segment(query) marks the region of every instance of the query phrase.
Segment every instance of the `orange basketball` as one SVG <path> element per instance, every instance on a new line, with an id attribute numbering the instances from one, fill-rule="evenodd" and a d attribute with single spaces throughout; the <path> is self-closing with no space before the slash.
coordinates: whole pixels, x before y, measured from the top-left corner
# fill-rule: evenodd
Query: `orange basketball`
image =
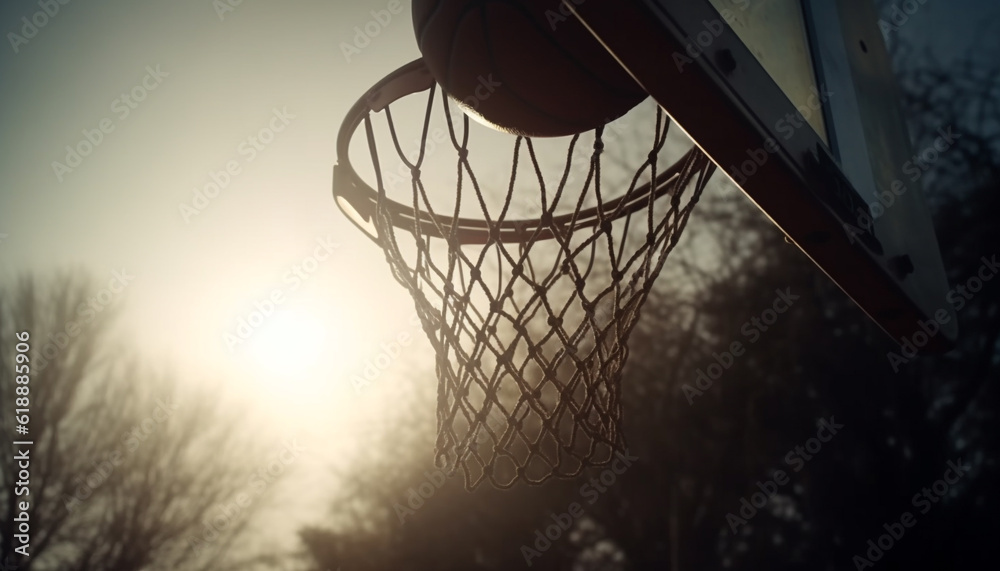
<path id="1" fill-rule="evenodd" d="M 590 130 L 621 116 L 645 98 L 646 94 L 567 8 L 561 7 L 559 0 L 412 0 L 412 14 L 418 45 L 430 72 L 447 93 L 468 113 L 486 124 L 511 133 L 537 137 L 570 135 Z"/>

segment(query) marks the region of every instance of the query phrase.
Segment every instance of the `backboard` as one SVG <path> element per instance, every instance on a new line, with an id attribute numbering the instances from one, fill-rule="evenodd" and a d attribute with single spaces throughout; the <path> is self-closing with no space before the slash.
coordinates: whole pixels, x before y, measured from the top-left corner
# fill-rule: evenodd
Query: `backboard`
<path id="1" fill-rule="evenodd" d="M 920 185 L 921 157 L 943 152 L 938 148 L 914 154 L 902 113 L 901 101 L 872 0 L 638 0 L 627 2 L 575 0 L 563 2 L 708 155 L 778 227 L 896 341 L 917 344 L 922 351 L 947 351 L 957 336 L 957 319 L 945 298 L 948 287 L 938 245 Z"/>
<path id="2" fill-rule="evenodd" d="M 559 30 L 538 20 L 543 8 L 531 2 L 427 2 L 414 10 L 451 23 L 421 37 L 463 39 L 461 46 L 421 44 L 424 57 L 400 68 L 372 86 L 350 109 L 338 134 L 333 193 L 340 209 L 382 249 L 394 277 L 413 297 L 420 322 L 435 351 L 438 392 L 438 466 L 462 470 L 469 490 L 487 481 L 499 488 L 579 475 L 586 467 L 606 464 L 624 449 L 620 382 L 640 310 L 714 171 L 721 169 L 804 252 L 898 343 L 925 352 L 947 350 L 957 337 L 956 317 L 946 299 L 947 283 L 934 230 L 918 184 L 924 163 L 946 146 L 913 155 L 895 81 L 871 0 L 560 0 L 564 16 L 581 20 L 568 46 L 591 45 L 587 56 L 609 69 L 632 91 L 635 86 L 619 65 L 652 97 L 655 116 L 626 129 L 628 137 L 649 142 L 627 167 L 626 184 L 611 182 L 618 195 L 607 195 L 602 152 L 626 117 L 596 125 L 591 132 L 551 138 L 565 162 L 546 168 L 544 133 L 530 137 L 474 125 L 454 104 L 472 97 L 447 78 L 458 75 L 479 90 L 484 75 L 500 95 L 475 94 L 473 102 L 500 104 L 532 118 L 556 116 L 553 107 L 572 107 L 562 94 L 588 86 L 580 77 L 601 75 L 553 37 Z M 529 72 L 579 69 L 547 84 L 545 75 L 520 75 L 522 56 L 502 70 L 493 45 L 482 43 L 484 28 L 550 58 Z M 669 128 L 678 124 L 697 145 L 674 157 L 666 152 Z M 539 197 L 539 208 L 527 215 L 512 207 L 516 196 Z M 408 180 L 408 199 L 393 200 L 391 178 Z M 484 130 L 510 144 L 509 154 L 479 138 Z M 581 134 L 586 136 L 577 176 L 572 176 Z M 428 187 L 443 187 L 444 204 L 429 196 Z M 452 65 L 454 52 L 469 55 L 471 63 Z M 365 178 L 354 168 L 370 160 L 371 174 Z M 427 58 L 448 63 L 435 74 Z M 493 170 L 509 158 L 509 175 Z M 352 161 L 351 141 L 363 144 Z M 502 187 L 485 192 L 487 180 Z"/>

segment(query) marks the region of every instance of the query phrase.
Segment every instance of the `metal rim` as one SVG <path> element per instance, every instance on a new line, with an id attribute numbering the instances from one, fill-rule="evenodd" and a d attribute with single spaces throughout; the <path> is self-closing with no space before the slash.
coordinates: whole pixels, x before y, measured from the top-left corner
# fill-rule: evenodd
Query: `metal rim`
<path id="1" fill-rule="evenodd" d="M 670 192 L 672 183 L 691 162 L 700 156 L 707 162 L 698 147 L 694 147 L 659 174 L 655 180 L 639 186 L 631 194 L 604 202 L 602 210 L 596 207 L 551 217 L 551 222 L 543 222 L 542 218 L 507 220 L 492 223 L 482 219 L 444 216 L 420 211 L 388 198 L 384 199 L 382 205 L 394 227 L 411 230 L 418 226 L 422 235 L 443 238 L 455 237 L 459 244 L 483 244 L 495 241 L 518 243 L 528 240 L 545 240 L 555 237 L 554 227 L 569 232 L 579 228 L 596 226 L 610 217 L 601 218 L 600 211 L 613 212 L 612 221 L 647 207 L 650 194 L 655 200 Z M 382 245 L 374 219 L 380 193 L 358 175 L 350 161 L 350 145 L 358 128 L 364 123 L 369 138 L 371 134 L 370 113 L 382 111 L 392 103 L 407 96 L 436 88 L 436 84 L 422 59 L 417 59 L 392 72 L 369 89 L 349 110 L 339 130 L 336 147 L 337 161 L 334 167 L 333 194 L 338 207 L 352 222 L 375 242 Z"/>

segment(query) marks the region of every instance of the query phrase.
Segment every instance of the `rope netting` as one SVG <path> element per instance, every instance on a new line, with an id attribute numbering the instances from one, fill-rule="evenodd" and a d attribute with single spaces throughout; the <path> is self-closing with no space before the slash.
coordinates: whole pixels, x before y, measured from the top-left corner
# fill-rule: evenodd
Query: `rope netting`
<path id="1" fill-rule="evenodd" d="M 484 179 L 473 171 L 469 147 L 470 121 L 441 93 L 447 141 L 434 151 L 438 159 L 447 151 L 457 192 L 446 207 L 437 206 L 422 177 L 436 91 L 430 88 L 418 151 L 406 157 L 389 105 L 383 111 L 394 151 L 409 173 L 408 205 L 415 214 L 403 216 L 388 198 L 371 117 L 364 118 L 378 195 L 373 223 L 395 279 L 409 291 L 436 355 L 438 432 L 436 443 L 437 465 L 448 470 L 462 469 L 469 490 L 486 481 L 501 489 L 520 481 L 537 484 L 551 477 L 572 477 L 588 466 L 609 463 L 626 445 L 622 431 L 621 376 L 629 352 L 627 342 L 654 280 L 677 241 L 715 166 L 694 146 L 669 166 L 661 156 L 671 121 L 658 107 L 646 130 L 650 131 L 646 158 L 631 167 L 631 176 L 611 190 L 601 179 L 606 130 L 596 129 L 592 144 L 581 148 L 581 134 L 569 138 L 565 159 L 547 170 L 533 139 L 510 135 L 511 153 L 491 160 L 511 160 L 512 168 L 498 195 L 484 191 Z M 471 207 L 484 222 L 479 233 L 466 232 L 456 220 Z M 517 218 L 515 204 L 534 199 L 540 209 L 536 219 Z M 574 175 L 573 161 L 582 151 L 589 158 Z"/>

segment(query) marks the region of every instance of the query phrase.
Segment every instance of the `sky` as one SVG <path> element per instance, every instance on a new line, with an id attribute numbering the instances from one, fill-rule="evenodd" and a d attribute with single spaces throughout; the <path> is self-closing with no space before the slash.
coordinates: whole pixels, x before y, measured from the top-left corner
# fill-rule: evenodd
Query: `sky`
<path id="1" fill-rule="evenodd" d="M 7 1 L 0 8 L 0 21 L 7 42 L 0 50 L 0 173 L 0 271 L 5 278 L 72 267 L 87 269 L 101 284 L 126 275 L 127 287 L 110 302 L 123 307 L 121 330 L 148 357 L 165 363 L 196 382 L 231 383 L 234 390 L 256 394 L 263 415 L 279 430 L 307 435 L 319 453 L 311 459 L 315 478 L 330 460 L 347 453 L 368 421 L 391 414 L 398 392 L 387 386 L 359 396 L 349 382 L 403 334 L 412 340 L 390 366 L 425 371 L 431 383 L 430 347 L 412 320 L 413 302 L 391 277 L 380 250 L 345 220 L 330 197 L 335 138 L 347 109 L 377 80 L 419 55 L 412 33 L 409 2 L 400 0 L 344 1 L 185 0 L 146 2 L 72 0 L 44 19 L 36 1 Z M 996 2 L 926 0 L 896 33 L 932 46 L 945 60 L 964 51 L 977 36 L 995 44 L 981 28 L 997 22 Z M 244 345 L 231 342 L 242 320 L 279 298 L 281 302 Z"/>
<path id="2" fill-rule="evenodd" d="M 415 340 L 391 366 L 401 370 L 430 347 L 410 321 L 413 301 L 393 282 L 380 250 L 344 220 L 331 198 L 335 137 L 347 108 L 384 74 L 419 56 L 410 27 L 409 4 L 246 0 L 221 12 L 211 0 L 144 2 L 67 2 L 34 33 L 20 20 L 41 10 L 35 2 L 3 2 L 0 13 L 5 44 L 0 50 L 0 109 L 2 189 L 0 193 L 0 273 L 5 281 L 29 271 L 44 274 L 69 267 L 85 269 L 102 285 L 123 274 L 128 286 L 109 303 L 122 310 L 119 332 L 155 366 L 163 363 L 194 384 L 219 384 L 252 398 L 253 414 L 283 435 L 297 435 L 311 452 L 303 457 L 303 477 L 329 479 L 329 464 L 343 462 L 367 426 L 390 415 L 397 398 L 382 386 L 358 395 L 349 381 L 404 332 Z M 276 290 L 284 301 L 244 344 L 231 348 L 226 339 L 259 306 L 263 307 Z M 371 10 L 386 11 L 371 43 L 347 59 L 341 47 L 372 19 Z M 179 205 L 195 205 L 195 192 L 214 181 L 225 187 L 193 214 L 184 215 Z M 85 151 L 77 164 L 66 146 Z M 315 518 L 327 507 L 311 498 Z"/>
<path id="3" fill-rule="evenodd" d="M 0 164 L 6 176 L 0 206 L 4 274 L 78 265 L 103 282 L 122 269 L 134 276 L 123 295 L 127 298 L 126 322 L 150 356 L 166 358 L 199 371 L 218 369 L 223 374 L 247 360 L 226 336 L 279 289 L 282 310 L 307 313 L 339 327 L 324 327 L 345 370 L 351 360 L 407 324 L 406 299 L 390 280 L 371 279 L 385 265 L 378 250 L 345 223 L 330 198 L 334 140 L 345 109 L 385 72 L 418 56 L 409 28 L 409 13 L 400 6 L 371 45 L 346 61 L 339 44 L 352 38 L 352 27 L 372 19 L 365 4 L 297 1 L 277 3 L 247 1 L 221 12 L 210 1 L 68 3 L 25 43 L 7 47 L 2 56 L 4 149 Z M 38 7 L 19 2 L 4 5 L 5 30 L 18 30 L 19 15 L 31 16 Z M 224 187 L 213 198 L 197 201 L 197 191 L 213 192 L 212 182 Z M 90 152 L 78 160 L 66 146 Z M 374 306 L 353 302 L 361 298 L 379 300 Z"/>

